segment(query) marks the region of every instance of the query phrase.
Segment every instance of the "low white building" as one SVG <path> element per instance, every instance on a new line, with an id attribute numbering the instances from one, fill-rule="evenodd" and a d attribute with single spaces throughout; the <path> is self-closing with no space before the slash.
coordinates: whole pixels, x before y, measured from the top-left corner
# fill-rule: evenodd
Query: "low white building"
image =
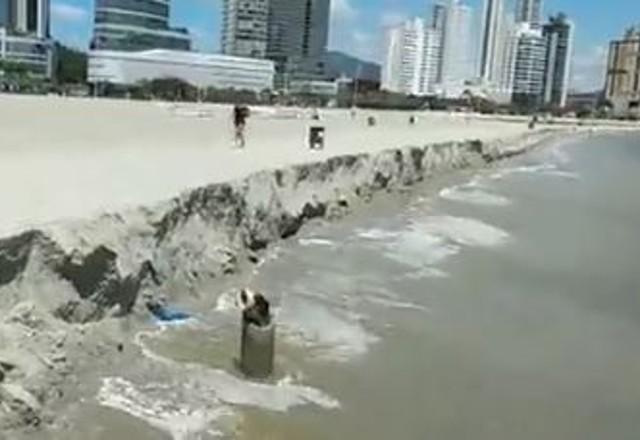
<path id="1" fill-rule="evenodd" d="M 51 78 L 53 74 L 53 44 L 51 40 L 32 35 L 15 35 L 11 34 L 4 28 L 0 26 L 0 60 L 4 60 L 21 64 L 25 66 L 30 72 L 36 75 L 47 78 Z"/>
<path id="2" fill-rule="evenodd" d="M 142 52 L 132 52 L 97 50 L 89 52 L 88 71 L 88 82 L 93 84 L 108 83 L 118 85 L 133 85 L 141 81 L 165 78 L 173 78 L 180 79 L 200 88 L 213 87 L 221 89 L 230 89 L 261 91 L 267 89 L 272 89 L 275 70 L 274 62 L 267 60 L 237 57 L 225 55 L 156 49 Z"/>

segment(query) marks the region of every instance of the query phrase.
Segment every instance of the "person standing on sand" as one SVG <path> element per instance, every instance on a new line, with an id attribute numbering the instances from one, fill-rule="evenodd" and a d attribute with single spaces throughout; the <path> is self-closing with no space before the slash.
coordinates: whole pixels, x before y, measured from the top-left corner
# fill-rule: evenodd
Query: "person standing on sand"
<path id="1" fill-rule="evenodd" d="M 245 136 L 246 121 L 249 116 L 250 111 L 248 107 L 243 105 L 235 105 L 233 111 L 233 120 L 235 132 L 235 143 L 238 147 L 242 148 L 246 145 Z"/>

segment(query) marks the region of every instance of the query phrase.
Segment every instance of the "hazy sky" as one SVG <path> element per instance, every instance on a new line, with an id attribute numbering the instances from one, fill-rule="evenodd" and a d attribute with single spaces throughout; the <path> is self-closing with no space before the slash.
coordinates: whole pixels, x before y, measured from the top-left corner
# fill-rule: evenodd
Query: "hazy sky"
<path id="1" fill-rule="evenodd" d="M 563 11 L 576 23 L 576 44 L 574 55 L 572 87 L 584 90 L 596 88 L 602 85 L 604 74 L 604 61 L 609 40 L 619 37 L 625 28 L 640 21 L 640 0 L 543 0 L 545 14 Z M 381 54 L 382 29 L 387 25 L 395 23 L 406 17 L 427 15 L 432 0 L 332 0 L 332 20 L 330 48 L 342 50 L 369 60 L 379 61 Z M 188 27 L 193 35 L 196 49 L 204 51 L 214 51 L 218 49 L 221 0 L 172 0 L 172 21 L 174 25 Z M 94 0 L 52 0 L 53 28 L 54 36 L 66 43 L 81 48 L 87 48 L 91 32 Z M 482 0 L 465 0 L 478 14 Z"/>

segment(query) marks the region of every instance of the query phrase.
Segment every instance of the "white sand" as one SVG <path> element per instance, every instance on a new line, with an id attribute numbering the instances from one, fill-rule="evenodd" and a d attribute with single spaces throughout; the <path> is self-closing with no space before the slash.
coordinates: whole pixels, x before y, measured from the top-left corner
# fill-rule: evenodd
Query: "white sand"
<path id="1" fill-rule="evenodd" d="M 361 111 L 353 121 L 347 111 L 323 111 L 321 124 L 327 127 L 327 148 L 321 152 L 309 151 L 304 144 L 308 125 L 317 122 L 297 117 L 301 111 L 289 109 L 255 108 L 248 124 L 248 143 L 244 151 L 232 148 L 231 108 L 224 106 L 134 102 L 48 97 L 25 97 L 0 95 L 0 237 L 29 227 L 69 218 L 83 218 L 128 207 L 149 204 L 172 197 L 186 189 L 245 176 L 258 170 L 318 160 L 346 153 L 372 152 L 390 148 L 472 138 L 485 140 L 514 136 L 527 130 L 526 123 L 507 123 L 439 113 L 421 113 L 416 126 L 408 126 L 408 113 Z M 366 127 L 366 118 L 374 114 L 380 123 L 374 128 Z"/>

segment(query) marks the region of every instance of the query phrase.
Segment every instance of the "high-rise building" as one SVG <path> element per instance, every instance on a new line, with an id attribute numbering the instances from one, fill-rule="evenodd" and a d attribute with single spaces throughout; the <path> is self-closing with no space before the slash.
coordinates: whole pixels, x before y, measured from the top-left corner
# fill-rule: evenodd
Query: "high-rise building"
<path id="1" fill-rule="evenodd" d="M 433 93 L 439 69 L 438 58 L 440 51 L 440 37 L 438 32 L 431 27 L 427 27 L 423 19 L 415 18 L 387 29 L 386 38 L 386 50 L 382 73 L 382 89 L 394 92 L 415 95 L 427 95 Z"/>
<path id="2" fill-rule="evenodd" d="M 0 0 L 0 59 L 8 60 L 23 64 L 34 74 L 47 77 L 51 77 L 53 73 L 53 45 L 50 39 L 50 5 L 49 0 Z"/>
<path id="3" fill-rule="evenodd" d="M 544 103 L 556 107 L 564 107 L 566 104 L 570 75 L 570 67 L 573 45 L 573 32 L 574 27 L 564 14 L 561 13 L 554 17 L 550 17 L 550 21 L 543 26 L 543 35 L 546 40 L 546 56 L 544 90 Z"/>
<path id="4" fill-rule="evenodd" d="M 307 80 L 311 81 L 324 79 L 329 27 L 330 0 L 270 0 L 269 5 L 267 52 L 267 57 L 276 63 L 276 88 L 288 87 L 291 81 Z"/>
<path id="5" fill-rule="evenodd" d="M 428 27 L 425 31 L 424 37 L 423 68 L 421 75 L 421 79 L 419 95 L 428 95 L 435 94 L 437 86 L 440 82 L 442 70 L 442 33 L 432 27 Z"/>
<path id="6" fill-rule="evenodd" d="M 515 70 L 515 64 L 517 52 L 518 33 L 513 14 L 504 13 L 502 0 L 485 0 L 482 34 L 480 41 L 480 56 L 479 65 L 481 85 L 491 98 L 500 102 L 507 102 L 511 100 Z"/>
<path id="7" fill-rule="evenodd" d="M 443 46 L 447 22 L 447 6 L 443 3 L 437 3 L 433 5 L 431 17 L 431 22 L 430 27 L 433 31 L 435 35 L 433 39 L 437 44 L 435 59 L 431 61 L 435 64 L 435 73 L 433 79 L 433 83 L 441 83 L 443 75 L 442 66 L 443 68 Z"/>
<path id="8" fill-rule="evenodd" d="M 224 0 L 223 5 L 222 32 L 221 47 L 224 54 L 244 57 L 265 58 L 267 50 L 269 0 Z"/>
<path id="9" fill-rule="evenodd" d="M 190 50 L 191 40 L 187 30 L 180 28 L 173 28 L 169 26 L 170 6 L 170 0 L 96 0 L 94 26 L 94 35 L 91 45 L 92 49 L 132 51 L 139 51 L 159 48 L 177 50 Z"/>
<path id="10" fill-rule="evenodd" d="M 462 91 L 465 81 L 470 80 L 474 76 L 473 67 L 473 49 L 472 45 L 473 11 L 469 6 L 463 4 L 458 0 L 450 0 L 442 11 L 437 13 L 438 21 L 434 22 L 434 28 L 440 31 L 440 21 L 444 22 L 441 32 L 442 49 L 440 70 L 438 80 L 444 90 L 447 90 L 455 95 L 459 95 Z M 444 21 L 439 17 L 444 14 Z"/>
<path id="11" fill-rule="evenodd" d="M 11 27 L 12 19 L 12 0 L 0 0 L 0 27 L 7 29 Z"/>
<path id="12" fill-rule="evenodd" d="M 503 0 L 484 0 L 484 4 L 482 20 L 482 34 L 480 44 L 480 63 L 479 70 L 480 78 L 485 82 L 496 82 L 496 74 L 499 70 L 499 61 L 501 45 L 505 36 L 504 27 L 504 21 Z"/>
<path id="13" fill-rule="evenodd" d="M 515 77 L 515 72 L 518 44 L 518 28 L 515 23 L 513 15 L 504 14 L 501 18 L 500 31 L 498 40 L 497 51 L 490 89 L 494 95 L 494 98 L 499 101 L 510 101 L 512 97 Z"/>
<path id="14" fill-rule="evenodd" d="M 626 31 L 623 39 L 612 41 L 609 50 L 605 89 L 605 97 L 613 106 L 614 113 L 619 116 L 640 115 L 640 26 L 631 28 Z"/>
<path id="15" fill-rule="evenodd" d="M 513 103 L 517 104 L 523 107 L 534 109 L 539 107 L 542 103 L 543 99 L 544 81 L 545 76 L 546 42 L 539 28 L 534 28 L 532 24 L 526 23 L 521 23 L 518 28 L 517 37 L 517 48 L 514 72 L 513 89 Z"/>
<path id="16" fill-rule="evenodd" d="M 34 36 L 41 38 L 49 38 L 50 34 L 50 5 L 49 0 L 0 0 L 0 26 L 17 33 Z"/>
<path id="17" fill-rule="evenodd" d="M 424 47 L 425 25 L 424 20 L 416 18 L 389 28 L 386 35 L 386 53 L 382 73 L 382 89 L 394 92 L 418 95 L 421 91 L 424 65 Z"/>
<path id="18" fill-rule="evenodd" d="M 13 17 L 13 25 L 15 30 L 21 33 L 25 33 L 34 34 L 41 38 L 45 38 L 49 36 L 49 11 L 50 9 L 49 0 L 13 0 L 13 5 L 12 9 Z"/>
<path id="19" fill-rule="evenodd" d="M 541 26 L 542 14 L 542 0 L 517 0 L 516 7 L 516 23 L 526 23 L 531 25 L 531 27 L 536 28 Z"/>

